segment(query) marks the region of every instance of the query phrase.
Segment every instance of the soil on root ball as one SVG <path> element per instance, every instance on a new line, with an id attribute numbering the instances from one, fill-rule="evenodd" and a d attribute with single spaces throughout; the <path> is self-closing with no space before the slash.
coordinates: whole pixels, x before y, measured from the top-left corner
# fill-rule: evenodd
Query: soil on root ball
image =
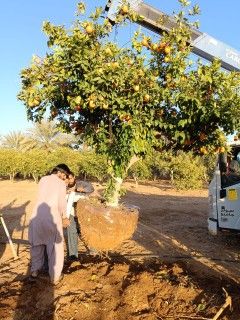
<path id="1" fill-rule="evenodd" d="M 135 207 L 120 206 L 115 208 L 111 207 L 107 207 L 97 201 L 79 200 L 76 207 L 76 213 L 80 222 L 82 238 L 88 247 L 100 251 L 107 251 L 115 249 L 118 246 L 125 240 L 130 239 L 136 229 L 139 215 L 138 209 Z"/>

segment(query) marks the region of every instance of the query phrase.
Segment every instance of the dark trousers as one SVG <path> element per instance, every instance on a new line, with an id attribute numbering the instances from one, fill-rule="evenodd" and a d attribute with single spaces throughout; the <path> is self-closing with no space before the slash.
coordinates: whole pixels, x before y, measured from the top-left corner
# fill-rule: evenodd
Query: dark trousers
<path id="1" fill-rule="evenodd" d="M 78 258 L 78 238 L 80 233 L 80 229 L 77 217 L 70 215 L 70 224 L 67 228 L 67 251 L 68 257 L 74 257 Z"/>

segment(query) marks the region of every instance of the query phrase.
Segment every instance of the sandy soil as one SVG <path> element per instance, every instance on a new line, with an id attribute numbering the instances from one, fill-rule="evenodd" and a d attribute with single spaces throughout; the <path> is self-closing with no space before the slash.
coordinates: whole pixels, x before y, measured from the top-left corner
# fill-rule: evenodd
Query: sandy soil
<path id="1" fill-rule="evenodd" d="M 137 229 L 131 240 L 126 241 L 107 257 L 89 254 L 79 240 L 80 259 L 76 263 L 65 263 L 63 280 L 56 288 L 49 284 L 48 277 L 44 275 L 34 284 L 28 282 L 29 246 L 27 240 L 28 223 L 37 190 L 37 185 L 28 181 L 11 182 L 7 181 L 0 181 L 1 210 L 20 259 L 14 260 L 1 225 L 0 226 L 0 319 L 11 320 L 50 319 L 68 320 L 89 319 L 93 320 L 149 319 L 212 319 L 226 300 L 223 287 L 232 298 L 233 306 L 232 312 L 227 308 L 219 319 L 240 319 L 240 298 L 239 235 L 220 234 L 216 237 L 209 235 L 207 229 L 207 213 L 208 209 L 207 190 L 178 192 L 165 183 L 147 183 L 136 186 L 131 182 L 124 183 L 128 193 L 123 198 L 124 203 L 140 206 L 140 216 Z M 96 185 L 97 189 L 101 190 L 101 186 Z"/>

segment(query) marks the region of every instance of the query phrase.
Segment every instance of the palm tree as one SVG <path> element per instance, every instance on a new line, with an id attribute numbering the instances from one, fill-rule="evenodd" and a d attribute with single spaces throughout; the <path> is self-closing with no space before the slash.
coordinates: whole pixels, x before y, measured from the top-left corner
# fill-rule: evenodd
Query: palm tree
<path id="1" fill-rule="evenodd" d="M 76 139 L 73 135 L 60 132 L 56 125 L 53 121 L 47 121 L 45 120 L 40 123 L 36 123 L 34 127 L 29 129 L 28 132 L 29 146 L 31 143 L 31 148 L 35 148 L 42 149 L 46 150 L 47 152 L 51 152 L 59 147 L 71 147 L 72 145 L 78 143 Z"/>
<path id="2" fill-rule="evenodd" d="M 12 149 L 20 151 L 26 151 L 28 148 L 28 139 L 26 135 L 20 131 L 10 131 L 9 133 L 5 135 L 0 138 L 0 143 L 1 147 L 9 149 Z"/>

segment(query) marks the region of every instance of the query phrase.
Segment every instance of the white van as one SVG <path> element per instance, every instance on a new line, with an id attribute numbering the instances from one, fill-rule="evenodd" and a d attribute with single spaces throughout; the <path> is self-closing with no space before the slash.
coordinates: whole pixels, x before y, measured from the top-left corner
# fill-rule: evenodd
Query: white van
<path id="1" fill-rule="evenodd" d="M 220 153 L 217 160 L 216 169 L 212 180 L 209 186 L 209 206 L 208 229 L 211 234 L 216 235 L 219 231 L 230 230 L 228 231 L 240 232 L 240 171 L 239 174 L 235 172 L 233 178 L 231 176 L 231 164 L 235 164 L 235 169 L 240 163 L 240 142 L 235 142 L 230 144 L 231 148 L 231 153 Z"/>

